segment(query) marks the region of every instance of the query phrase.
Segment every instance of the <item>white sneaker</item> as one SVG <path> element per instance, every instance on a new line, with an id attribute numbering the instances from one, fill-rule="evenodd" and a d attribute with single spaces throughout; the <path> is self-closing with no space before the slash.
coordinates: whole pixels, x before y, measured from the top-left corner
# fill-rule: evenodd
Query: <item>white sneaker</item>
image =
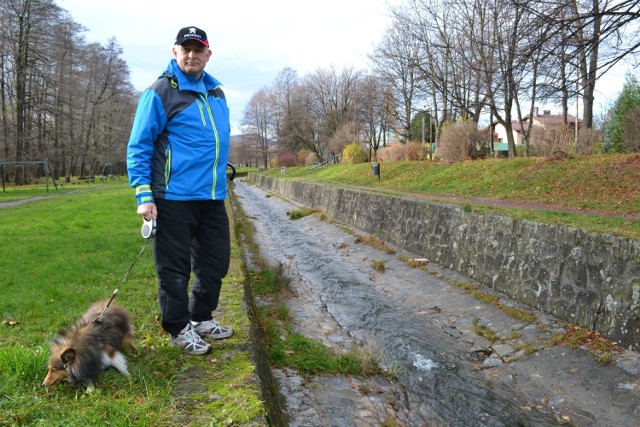
<path id="1" fill-rule="evenodd" d="M 188 323 L 182 331 L 176 336 L 171 335 L 170 341 L 173 346 L 181 347 L 186 354 L 205 354 L 211 350 L 211 345 L 202 340 L 200 336 L 195 331 L 190 322 Z"/>
<path id="2" fill-rule="evenodd" d="M 209 337 L 213 339 L 222 339 L 231 337 L 234 333 L 233 329 L 220 326 L 215 320 L 208 320 L 201 322 L 190 322 L 194 329 L 197 334 L 202 337 Z"/>

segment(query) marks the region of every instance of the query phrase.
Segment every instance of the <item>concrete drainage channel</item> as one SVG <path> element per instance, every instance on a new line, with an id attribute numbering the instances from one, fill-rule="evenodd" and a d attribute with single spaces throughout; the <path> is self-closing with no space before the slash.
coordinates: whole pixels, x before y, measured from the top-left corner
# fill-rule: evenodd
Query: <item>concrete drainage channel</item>
<path id="1" fill-rule="evenodd" d="M 489 426 L 536 425 L 604 425 L 635 426 L 640 418 L 640 400 L 636 388 L 640 364 L 633 353 L 627 359 L 629 370 L 597 364 L 593 355 L 584 351 L 548 345 L 557 325 L 554 319 L 536 312 L 537 322 L 529 324 L 516 320 L 497 308 L 479 301 L 452 282 L 470 280 L 429 262 L 427 269 L 413 268 L 404 260 L 419 257 L 400 251 L 390 254 L 358 242 L 355 234 L 312 215 L 295 221 L 289 219 L 287 212 L 300 207 L 239 180 L 232 189 L 244 213 L 254 224 L 261 257 L 274 266 L 280 265 L 291 283 L 292 296 L 287 302 L 297 332 L 320 342 L 340 353 L 355 347 L 378 354 L 382 367 L 393 375 L 382 377 L 304 376 L 290 369 L 271 370 L 258 343 L 262 342 L 257 328 L 257 369 L 260 375 L 271 424 L 296 426 L 465 425 Z M 251 317 L 255 314 L 256 302 L 247 291 L 247 305 Z M 374 262 L 384 264 L 384 272 L 372 268 Z M 493 339 L 479 332 L 492 331 Z M 514 307 L 520 307 L 516 303 L 504 301 Z"/>

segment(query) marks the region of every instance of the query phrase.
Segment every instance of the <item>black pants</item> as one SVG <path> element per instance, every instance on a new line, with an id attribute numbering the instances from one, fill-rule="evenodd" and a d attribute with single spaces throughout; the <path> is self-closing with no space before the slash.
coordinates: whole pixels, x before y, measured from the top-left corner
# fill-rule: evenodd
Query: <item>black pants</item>
<path id="1" fill-rule="evenodd" d="M 173 201 L 157 198 L 156 205 L 158 210 L 157 229 L 153 244 L 154 258 L 159 284 L 158 293 L 161 312 L 163 329 L 171 334 L 176 335 L 183 329 L 189 320 L 203 321 L 212 319 L 212 312 L 217 308 L 223 277 L 227 274 L 230 261 L 230 239 L 229 224 L 224 201 Z M 190 297 L 188 289 L 191 272 L 194 276 Z"/>

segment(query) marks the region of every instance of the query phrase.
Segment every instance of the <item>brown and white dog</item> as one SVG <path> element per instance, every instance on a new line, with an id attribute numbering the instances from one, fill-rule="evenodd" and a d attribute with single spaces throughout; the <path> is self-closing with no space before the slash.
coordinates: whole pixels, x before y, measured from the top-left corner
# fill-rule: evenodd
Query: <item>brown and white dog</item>
<path id="1" fill-rule="evenodd" d="M 66 380 L 72 383 L 81 383 L 87 385 L 87 393 L 95 390 L 93 383 L 104 369 L 113 366 L 125 376 L 130 376 L 127 367 L 127 362 L 121 350 L 128 347 L 133 351 L 137 351 L 134 341 L 133 330 L 129 313 L 114 301 L 104 313 L 100 320 L 100 315 L 109 300 L 105 299 L 92 305 L 87 312 L 68 329 L 60 332 L 58 336 L 50 343 L 51 356 L 48 363 L 48 373 L 42 384 L 47 387 L 51 386 L 61 380 Z"/>

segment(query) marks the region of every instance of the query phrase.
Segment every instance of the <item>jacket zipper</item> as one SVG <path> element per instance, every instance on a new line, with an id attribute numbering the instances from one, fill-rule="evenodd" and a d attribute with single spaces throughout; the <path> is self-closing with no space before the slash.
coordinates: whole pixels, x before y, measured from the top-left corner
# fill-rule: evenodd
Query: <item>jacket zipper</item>
<path id="1" fill-rule="evenodd" d="M 168 190 L 169 188 L 169 184 L 171 172 L 172 151 L 171 150 L 171 149 L 169 145 L 165 151 L 165 172 L 164 170 L 165 178 L 165 189 Z"/>
<path id="2" fill-rule="evenodd" d="M 216 154 L 213 169 L 212 197 L 215 201 L 216 197 L 217 175 L 217 168 L 219 157 L 219 139 L 217 130 L 211 109 L 206 96 L 199 94 L 205 105 L 212 125 L 212 129 L 214 134 Z M 202 107 L 198 101 L 198 103 L 201 109 L 201 113 L 203 116 L 203 122 L 206 124 Z"/>
<path id="3" fill-rule="evenodd" d="M 196 100 L 196 102 L 199 108 L 201 116 L 201 121 L 202 119 L 203 126 L 207 127 L 207 124 L 205 116 L 203 107 L 199 100 Z M 206 100 L 205 103 L 206 105 Z M 208 105 L 207 106 L 208 108 Z"/>

